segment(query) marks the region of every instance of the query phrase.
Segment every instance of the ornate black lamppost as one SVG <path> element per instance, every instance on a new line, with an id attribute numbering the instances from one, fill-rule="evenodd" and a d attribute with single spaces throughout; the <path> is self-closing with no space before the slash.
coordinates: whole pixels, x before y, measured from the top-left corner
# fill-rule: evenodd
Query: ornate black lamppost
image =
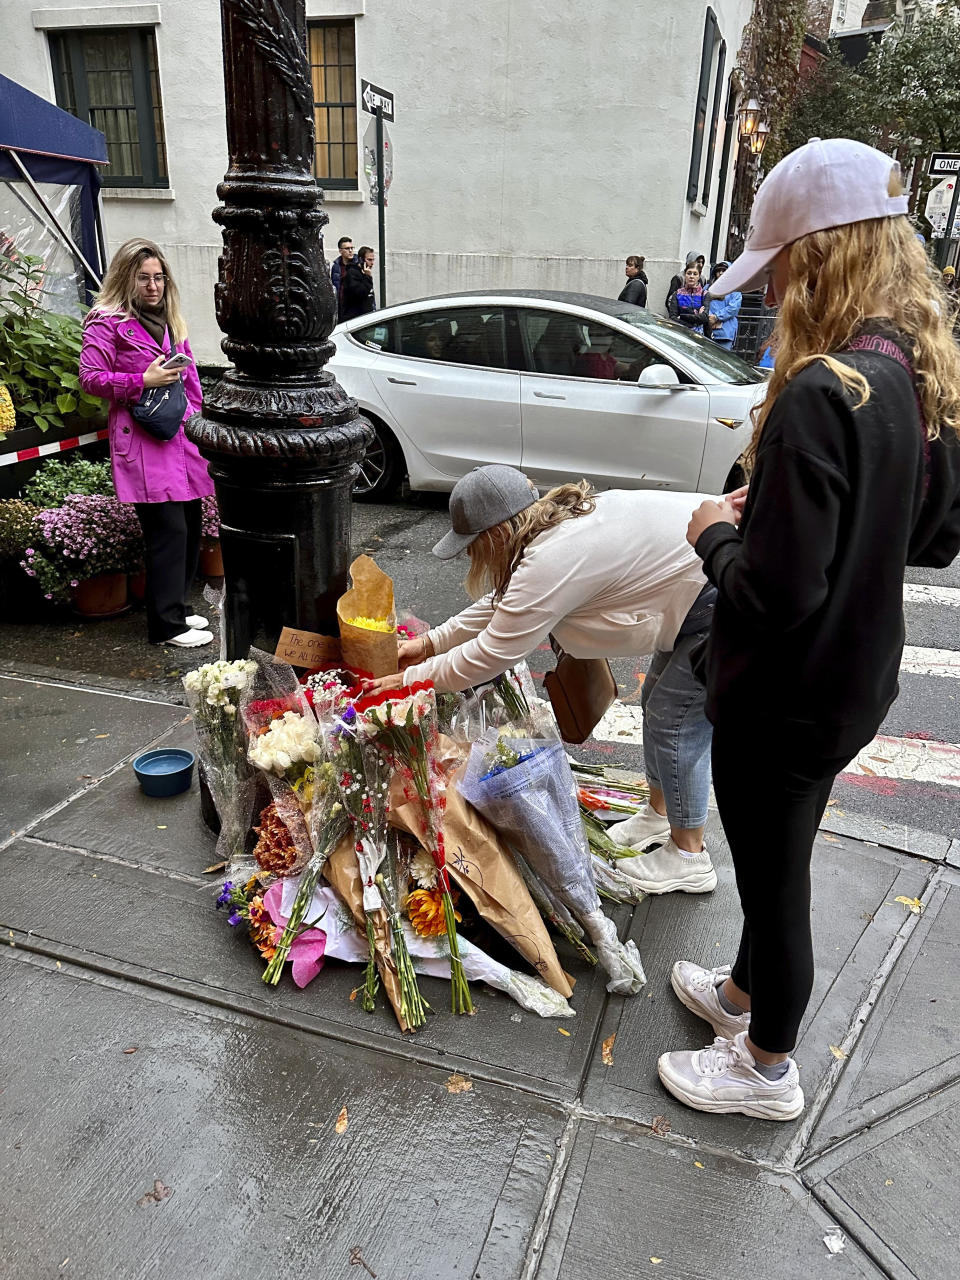
<path id="1" fill-rule="evenodd" d="M 306 54 L 305 0 L 221 0 L 229 168 L 217 192 L 223 203 L 212 215 L 222 228 L 223 250 L 215 295 L 218 324 L 226 335 L 221 346 L 232 363 L 186 431 L 209 462 L 220 510 L 225 582 L 225 623 L 228 657 L 245 656 L 250 643 L 273 650 L 283 624 L 334 635 L 336 600 L 345 589 L 350 552 L 351 493 L 357 463 L 372 438 L 371 428 L 358 416 L 356 404 L 322 367 L 335 350 L 328 337 L 336 322 L 336 300 L 324 260 L 320 231 L 327 221 L 311 171 L 314 147 L 313 99 Z"/>

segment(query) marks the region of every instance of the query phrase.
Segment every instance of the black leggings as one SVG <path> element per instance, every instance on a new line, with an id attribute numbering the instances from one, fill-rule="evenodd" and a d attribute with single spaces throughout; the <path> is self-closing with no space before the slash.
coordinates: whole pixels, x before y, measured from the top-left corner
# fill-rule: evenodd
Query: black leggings
<path id="1" fill-rule="evenodd" d="M 796 726 L 759 724 L 744 715 L 738 727 L 724 724 L 721 717 L 714 727 L 712 750 L 713 783 L 721 820 L 730 847 L 744 919 L 741 942 L 732 973 L 733 982 L 751 997 L 750 1038 L 757 1047 L 771 1053 L 790 1053 L 795 1046 L 798 1032 L 812 989 L 814 969 L 810 914 L 810 867 L 813 843 L 835 778 L 853 756 L 825 757 L 812 745 L 798 739 Z"/>
<path id="2" fill-rule="evenodd" d="M 183 502 L 136 503 L 136 510 L 143 531 L 145 544 L 146 594 L 145 600 L 147 616 L 148 638 L 151 643 L 162 643 L 186 630 L 186 605 L 198 565 L 202 523 L 201 499 Z"/>

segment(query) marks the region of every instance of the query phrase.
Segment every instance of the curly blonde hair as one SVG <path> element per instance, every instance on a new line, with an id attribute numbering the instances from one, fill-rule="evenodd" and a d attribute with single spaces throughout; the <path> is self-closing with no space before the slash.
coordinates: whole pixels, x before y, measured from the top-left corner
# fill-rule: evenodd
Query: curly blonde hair
<path id="1" fill-rule="evenodd" d="M 856 408 L 863 407 L 871 393 L 866 377 L 834 356 L 851 343 L 869 315 L 881 312 L 909 341 L 917 389 L 931 440 L 946 428 L 960 433 L 960 352 L 952 336 L 953 308 L 934 275 L 923 250 L 905 216 L 866 220 L 809 234 L 793 243 L 789 251 L 789 278 L 772 337 L 775 360 L 765 399 L 753 409 L 754 433 L 743 459 L 748 473 L 755 460 L 763 428 L 780 392 L 809 364 L 819 359 L 833 371 L 847 391 L 857 395 Z"/>
<path id="2" fill-rule="evenodd" d="M 474 600 L 492 591 L 495 602 L 501 600 L 530 542 L 541 533 L 562 523 L 592 513 L 597 505 L 592 485 L 583 479 L 580 483 L 557 486 L 518 514 L 481 533 L 468 547 L 470 566 L 465 585 L 468 592 Z"/>

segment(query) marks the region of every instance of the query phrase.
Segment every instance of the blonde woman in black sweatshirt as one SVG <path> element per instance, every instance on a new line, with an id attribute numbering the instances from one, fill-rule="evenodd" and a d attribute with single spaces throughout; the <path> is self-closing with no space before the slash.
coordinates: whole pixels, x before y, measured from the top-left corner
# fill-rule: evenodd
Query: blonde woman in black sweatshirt
<path id="1" fill-rule="evenodd" d="M 799 1115 L 805 1103 L 792 1051 L 814 981 L 810 918 L 810 864 L 813 842 L 835 777 L 874 736 L 896 695 L 904 634 L 902 591 L 906 565 L 947 566 L 960 551 L 960 356 L 950 334 L 947 309 L 908 218 L 897 164 L 861 142 L 814 139 L 779 163 L 758 191 L 745 252 L 713 287 L 723 293 L 768 280 L 767 304 L 780 306 L 774 341 L 776 363 L 748 452 L 749 490 L 741 518 L 727 502 L 703 502 L 690 521 L 688 537 L 719 594 L 704 662 L 715 796 L 733 859 L 745 924 L 733 970 L 678 961 L 671 982 L 680 1001 L 712 1025 L 717 1038 L 707 1050 L 665 1052 L 658 1061 L 661 1080 L 673 1095 L 696 1109 L 787 1121 Z"/>

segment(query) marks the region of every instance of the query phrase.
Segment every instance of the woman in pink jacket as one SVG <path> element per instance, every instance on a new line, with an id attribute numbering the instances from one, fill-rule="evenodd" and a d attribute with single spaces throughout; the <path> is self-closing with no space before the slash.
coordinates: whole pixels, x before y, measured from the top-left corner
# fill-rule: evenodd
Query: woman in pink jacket
<path id="1" fill-rule="evenodd" d="M 202 394 L 172 273 L 159 247 L 145 239 L 132 239 L 120 247 L 113 257 L 97 300 L 85 321 L 79 375 L 83 389 L 109 402 L 109 442 L 114 483 L 118 500 L 135 504 L 146 545 L 146 601 L 149 642 L 196 648 L 213 640 L 204 617 L 188 614 L 187 601 L 197 567 L 201 533 L 201 499 L 215 491 L 206 464 L 180 427 L 171 440 L 160 440 L 140 426 L 130 412 L 146 389 L 170 385 L 182 376 L 187 402 L 186 418 L 202 409 Z M 191 361 L 182 374 L 162 368 L 173 353 L 182 351 Z"/>

